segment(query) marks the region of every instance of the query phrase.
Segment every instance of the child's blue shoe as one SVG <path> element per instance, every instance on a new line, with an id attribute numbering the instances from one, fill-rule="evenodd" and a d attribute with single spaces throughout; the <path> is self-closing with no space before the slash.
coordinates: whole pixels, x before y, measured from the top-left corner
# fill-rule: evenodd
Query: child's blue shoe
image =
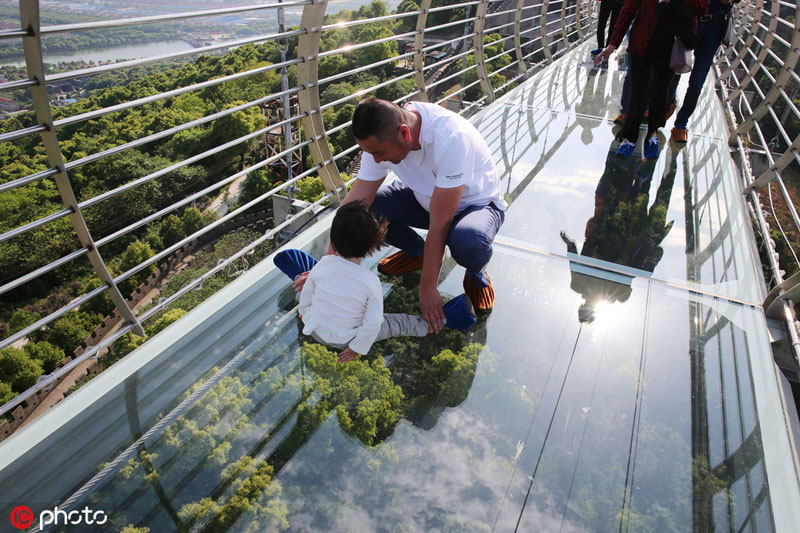
<path id="1" fill-rule="evenodd" d="M 471 304 L 464 293 L 453 298 L 443 305 L 443 309 L 446 317 L 445 324 L 448 328 L 464 330 L 472 326 L 476 321 L 475 317 L 471 309 Z"/>
<path id="2" fill-rule="evenodd" d="M 635 148 L 635 144 L 627 140 L 624 140 L 617 150 L 616 155 L 620 156 L 627 159 L 633 154 Z"/>
<path id="3" fill-rule="evenodd" d="M 273 261 L 276 267 L 294 281 L 297 277 L 305 272 L 310 271 L 317 262 L 317 260 L 308 254 L 298 249 L 287 249 L 279 253 L 274 257 Z"/>
<path id="4" fill-rule="evenodd" d="M 652 159 L 657 159 L 659 155 L 659 145 L 657 137 L 654 136 L 646 141 L 643 153 L 645 159 L 651 160 Z"/>

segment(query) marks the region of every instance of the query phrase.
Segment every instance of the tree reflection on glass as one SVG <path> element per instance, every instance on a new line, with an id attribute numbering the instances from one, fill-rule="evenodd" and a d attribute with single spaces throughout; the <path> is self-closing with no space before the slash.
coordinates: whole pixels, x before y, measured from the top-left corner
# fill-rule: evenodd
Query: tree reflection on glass
<path id="1" fill-rule="evenodd" d="M 617 156 L 613 143 L 607 157 L 604 171 L 595 190 L 595 209 L 593 215 L 586 223 L 585 240 L 579 254 L 575 240 L 562 231 L 561 236 L 567 246 L 568 253 L 581 258 L 593 258 L 652 273 L 664 254 L 661 244 L 673 226 L 673 221 L 667 222 L 666 218 L 677 167 L 677 151 L 670 151 L 671 156 L 655 194 L 654 202 L 648 208 L 650 191 L 656 160 L 643 160 L 636 154 L 628 159 Z M 571 261 L 571 288 L 585 299 L 579 310 L 579 321 L 586 323 L 594 321 L 596 306 L 602 302 L 610 303 L 627 301 L 631 292 L 632 276 L 617 275 L 614 280 L 594 276 L 587 270 L 578 268 L 575 261 Z"/>
<path id="2" fill-rule="evenodd" d="M 423 429 L 433 429 L 445 408 L 460 405 L 469 394 L 483 346 L 475 341 L 475 333 L 447 330 L 441 334 L 418 338 L 394 338 L 375 344 L 367 356 L 346 364 L 337 364 L 336 353 L 306 337 L 288 347 L 275 364 L 274 346 L 266 346 L 203 395 L 199 401 L 121 467 L 104 488 L 93 492 L 89 502 L 109 514 L 108 531 L 143 525 L 155 530 L 196 531 L 276 531 L 290 528 L 289 516 L 301 515 L 315 524 L 335 529 L 341 512 L 302 494 L 312 486 L 330 484 L 333 495 L 349 470 L 370 473 L 358 481 L 373 486 L 373 494 L 386 485 L 386 475 L 397 466 L 396 452 L 380 447 L 393 433 L 402 418 Z M 403 287 L 398 277 L 385 305 L 387 312 L 416 312 L 416 289 Z M 277 480 L 278 476 L 291 463 L 289 482 Z M 365 469 L 359 450 L 372 449 Z M 186 392 L 186 397 L 207 380 L 207 376 Z M 304 447 L 302 459 L 291 462 Z M 317 468 L 325 464 L 324 476 Z"/>

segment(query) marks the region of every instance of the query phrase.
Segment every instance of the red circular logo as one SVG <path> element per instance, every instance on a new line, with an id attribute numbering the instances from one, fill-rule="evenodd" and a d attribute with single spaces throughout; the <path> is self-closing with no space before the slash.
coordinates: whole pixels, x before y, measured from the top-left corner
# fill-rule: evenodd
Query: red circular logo
<path id="1" fill-rule="evenodd" d="M 11 512 L 10 519 L 13 526 L 18 529 L 25 529 L 31 526 L 34 521 L 34 516 L 33 512 L 28 506 L 21 505 L 14 508 Z"/>

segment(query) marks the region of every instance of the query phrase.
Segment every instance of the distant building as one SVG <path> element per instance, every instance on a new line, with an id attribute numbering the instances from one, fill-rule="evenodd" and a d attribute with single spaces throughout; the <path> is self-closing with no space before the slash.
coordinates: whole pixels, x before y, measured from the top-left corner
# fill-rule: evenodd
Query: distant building
<path id="1" fill-rule="evenodd" d="M 19 106 L 14 100 L 2 97 L 0 97 L 0 111 L 7 113 L 15 112 L 19 110 Z"/>

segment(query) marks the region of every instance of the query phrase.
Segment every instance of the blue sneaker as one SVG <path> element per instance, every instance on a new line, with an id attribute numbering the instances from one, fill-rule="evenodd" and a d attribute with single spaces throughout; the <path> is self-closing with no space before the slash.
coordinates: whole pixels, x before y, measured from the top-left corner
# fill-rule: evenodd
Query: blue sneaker
<path id="1" fill-rule="evenodd" d="M 600 54 L 602 51 L 602 49 L 600 48 L 598 48 L 591 50 L 591 52 L 590 52 L 592 56 L 596 56 Z"/>
<path id="2" fill-rule="evenodd" d="M 645 144 L 643 154 L 645 159 L 657 159 L 659 155 L 659 145 L 657 137 L 653 136 L 653 137 L 647 140 Z"/>
<path id="3" fill-rule="evenodd" d="M 617 155 L 627 159 L 633 154 L 635 148 L 635 144 L 625 139 L 619 147 L 616 152 Z"/>
<path id="4" fill-rule="evenodd" d="M 464 330 L 476 323 L 476 319 L 472 311 L 472 307 L 471 303 L 464 293 L 453 298 L 444 304 L 443 309 L 446 317 L 445 324 L 448 328 Z"/>
<path id="5" fill-rule="evenodd" d="M 317 260 L 308 254 L 300 250 L 294 249 L 287 249 L 277 254 L 273 260 L 274 264 L 285 274 L 291 279 L 294 280 L 300 275 L 305 272 L 310 271 L 317 262 Z"/>

